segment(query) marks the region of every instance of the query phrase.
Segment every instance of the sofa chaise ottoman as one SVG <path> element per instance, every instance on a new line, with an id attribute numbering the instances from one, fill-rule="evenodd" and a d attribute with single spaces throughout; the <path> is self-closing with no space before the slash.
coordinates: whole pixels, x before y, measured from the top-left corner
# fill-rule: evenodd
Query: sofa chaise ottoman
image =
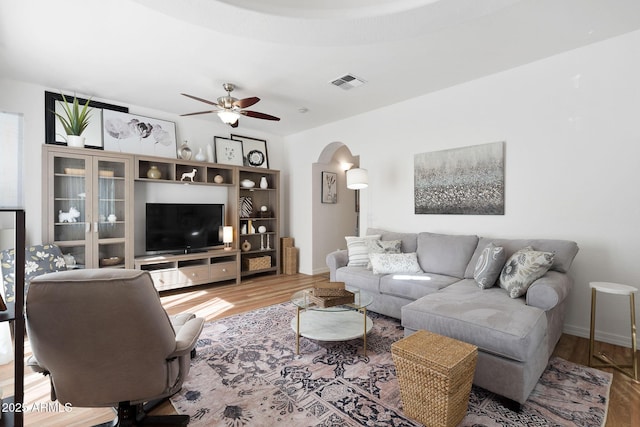
<path id="1" fill-rule="evenodd" d="M 369 229 L 365 237 L 348 239 L 348 243 L 364 241 L 369 250 L 367 263 L 354 263 L 355 243 L 346 250 L 335 251 L 326 257 L 331 280 L 345 282 L 348 287 L 358 289 L 373 295 L 374 303 L 367 309 L 401 320 L 407 336 L 418 330 L 427 330 L 478 346 L 478 359 L 474 379 L 474 384 L 519 403 L 524 403 L 540 377 L 562 333 L 567 296 L 574 282 L 568 272 L 579 247 L 575 242 L 564 240 L 538 239 L 512 239 L 429 233 L 400 233 L 377 229 Z M 528 254 L 544 254 L 547 265 L 542 265 L 532 281 L 524 290 L 500 287 L 503 277 L 508 284 L 509 275 L 519 269 L 524 272 L 526 267 L 517 265 L 523 251 Z M 477 267 L 484 265 L 489 247 L 503 253 L 497 258 L 500 280 L 480 286 Z M 418 266 L 401 265 L 399 272 L 393 272 L 393 267 L 370 265 L 385 257 L 416 258 Z M 400 252 L 405 255 L 393 255 L 388 253 Z"/>

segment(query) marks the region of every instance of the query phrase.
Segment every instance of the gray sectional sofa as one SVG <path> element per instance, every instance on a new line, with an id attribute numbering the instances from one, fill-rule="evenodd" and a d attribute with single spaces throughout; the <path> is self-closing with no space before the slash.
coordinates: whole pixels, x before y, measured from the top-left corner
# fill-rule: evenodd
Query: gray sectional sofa
<path id="1" fill-rule="evenodd" d="M 406 335 L 424 329 L 476 345 L 479 350 L 474 384 L 519 403 L 524 403 L 540 377 L 562 333 L 567 296 L 574 282 L 568 272 L 579 248 L 575 242 L 560 240 L 530 239 L 503 239 L 463 235 L 450 235 L 430 233 L 400 233 L 370 228 L 366 235 L 380 235 L 381 242 L 401 240 L 401 253 L 416 253 L 421 272 L 406 274 L 376 274 L 365 266 L 348 266 L 349 255 L 347 250 L 333 252 L 326 257 L 332 281 L 345 282 L 348 287 L 359 289 L 374 296 L 374 302 L 368 309 L 401 320 Z M 554 253 L 552 265 L 542 277 L 534 281 L 522 297 L 511 298 L 508 292 L 497 284 L 483 290 L 473 277 L 482 251 L 491 241 L 496 246 L 504 248 L 506 259 L 522 248 L 532 246 L 534 250 Z"/>

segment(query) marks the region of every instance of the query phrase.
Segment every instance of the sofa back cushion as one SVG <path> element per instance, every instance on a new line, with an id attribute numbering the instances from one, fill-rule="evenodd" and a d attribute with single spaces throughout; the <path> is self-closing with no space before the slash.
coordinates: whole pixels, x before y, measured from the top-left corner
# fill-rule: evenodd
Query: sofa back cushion
<path id="1" fill-rule="evenodd" d="M 401 240 L 402 242 L 401 251 L 404 253 L 411 253 L 417 251 L 417 233 L 408 233 L 392 232 L 381 229 L 375 228 L 368 228 L 367 235 L 379 235 L 381 236 L 380 240 L 384 241 L 397 240 Z"/>
<path id="2" fill-rule="evenodd" d="M 481 237 L 479 241 L 476 249 L 466 269 L 464 278 L 473 278 L 475 266 L 482 251 L 488 244 L 493 242 L 497 246 L 503 246 L 507 260 L 517 251 L 528 246 L 533 246 L 534 250 L 554 253 L 553 263 L 550 270 L 567 273 L 579 249 L 576 242 L 564 240 L 546 239 L 499 239 L 495 238 Z"/>
<path id="3" fill-rule="evenodd" d="M 478 245 L 478 236 L 472 235 L 449 235 L 424 232 L 418 234 L 417 241 L 417 249 L 418 259 L 420 266 L 424 272 L 446 275 L 461 278 L 465 277 L 465 272 Z M 473 277 L 473 268 L 470 276 Z"/>

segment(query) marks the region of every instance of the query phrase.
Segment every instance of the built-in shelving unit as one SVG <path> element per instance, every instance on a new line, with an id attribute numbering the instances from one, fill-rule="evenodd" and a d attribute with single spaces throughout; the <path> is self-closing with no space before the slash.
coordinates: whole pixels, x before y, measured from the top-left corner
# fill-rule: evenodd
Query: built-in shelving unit
<path id="1" fill-rule="evenodd" d="M 280 174 L 277 170 L 219 164 L 206 162 L 109 152 L 50 145 L 43 145 L 44 166 L 43 187 L 47 189 L 43 198 L 44 212 L 44 241 L 56 243 L 65 254 L 71 253 L 81 268 L 105 267 L 104 261 L 117 262 L 109 267 L 141 268 L 150 272 L 159 291 L 226 280 L 234 280 L 239 283 L 241 277 L 261 273 L 280 274 L 279 213 Z M 226 189 L 226 224 L 234 228 L 234 237 L 230 250 L 216 249 L 200 253 L 142 256 L 133 258 L 134 181 L 140 183 L 185 184 L 201 186 L 213 186 Z M 252 204 L 251 212 L 240 213 L 240 199 L 250 199 Z M 60 212 L 76 215 L 73 219 L 60 217 Z M 241 185 L 248 180 L 255 184 L 250 188 Z M 267 183 L 261 187 L 261 180 Z"/>
<path id="2" fill-rule="evenodd" d="M 238 243 L 241 249 L 241 275 L 246 276 L 269 272 L 280 274 L 280 254 L 279 241 L 280 235 L 279 226 L 280 222 L 279 217 L 280 210 L 279 197 L 280 173 L 276 170 L 244 167 L 238 167 L 238 206 L 236 210 L 238 227 Z M 242 185 L 248 181 L 254 183 L 253 187 Z M 260 184 L 266 182 L 265 186 Z M 247 203 L 245 199 L 251 200 Z"/>

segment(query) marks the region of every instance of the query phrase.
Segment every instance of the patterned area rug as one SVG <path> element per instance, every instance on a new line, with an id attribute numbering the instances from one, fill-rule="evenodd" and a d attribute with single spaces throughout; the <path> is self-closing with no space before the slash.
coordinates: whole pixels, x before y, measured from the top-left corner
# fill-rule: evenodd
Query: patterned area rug
<path id="1" fill-rule="evenodd" d="M 403 415 L 399 389 L 390 351 L 391 344 L 404 336 L 399 321 L 374 313 L 369 313 L 375 324 L 367 340 L 367 355 L 363 356 L 362 339 L 334 343 L 320 342 L 300 338 L 301 356 L 295 355 L 295 334 L 289 326 L 296 309 L 291 303 L 285 303 L 207 323 L 199 341 L 189 376 L 180 392 L 172 397 L 171 402 L 179 413 L 191 415 L 191 426 L 420 426 Z M 554 357 L 520 413 L 513 412 L 502 405 L 499 397 L 478 387 L 472 387 L 468 412 L 461 426 L 603 426 L 605 422 L 612 375 Z"/>

